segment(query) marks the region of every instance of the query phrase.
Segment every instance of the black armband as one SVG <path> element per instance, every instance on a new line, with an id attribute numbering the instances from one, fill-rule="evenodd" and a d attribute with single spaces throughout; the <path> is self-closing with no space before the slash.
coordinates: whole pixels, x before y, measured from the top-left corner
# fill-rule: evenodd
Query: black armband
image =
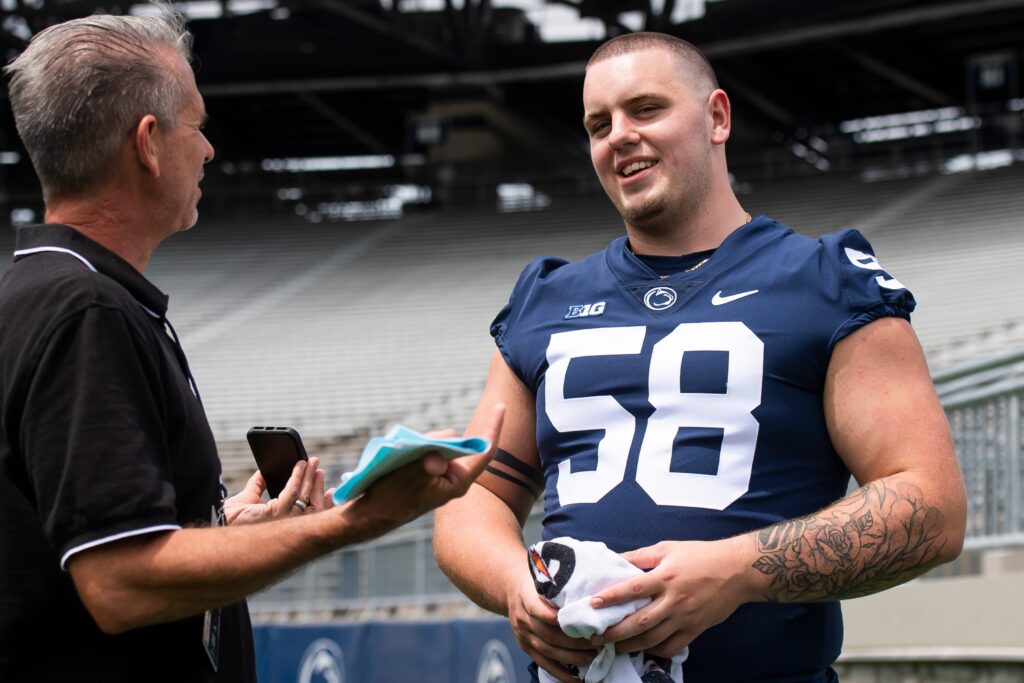
<path id="1" fill-rule="evenodd" d="M 525 489 L 533 496 L 537 496 L 543 488 L 543 477 L 539 471 L 518 459 L 510 453 L 498 448 L 493 461 L 509 468 L 514 472 L 510 473 L 491 464 L 486 467 L 486 471 L 493 475 L 517 485 Z"/>
<path id="2" fill-rule="evenodd" d="M 538 488 L 543 487 L 544 481 L 541 472 L 520 460 L 510 453 L 502 449 L 498 448 L 494 460 L 514 470 L 524 477 Z"/>

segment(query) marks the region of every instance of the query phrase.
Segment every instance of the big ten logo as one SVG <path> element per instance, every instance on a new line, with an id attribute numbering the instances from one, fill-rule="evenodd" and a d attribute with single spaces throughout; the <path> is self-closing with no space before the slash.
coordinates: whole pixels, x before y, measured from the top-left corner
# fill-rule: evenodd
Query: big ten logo
<path id="1" fill-rule="evenodd" d="M 579 305 L 570 305 L 568 311 L 564 317 L 566 320 L 570 319 L 599 316 L 605 312 L 606 304 L 605 300 L 595 303 Z"/>

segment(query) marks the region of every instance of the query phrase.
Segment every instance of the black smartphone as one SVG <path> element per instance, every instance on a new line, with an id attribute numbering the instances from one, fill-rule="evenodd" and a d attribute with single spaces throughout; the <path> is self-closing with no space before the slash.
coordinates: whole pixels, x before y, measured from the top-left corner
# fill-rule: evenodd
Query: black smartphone
<path id="1" fill-rule="evenodd" d="M 247 433 L 247 439 L 259 469 L 267 485 L 267 490 L 271 498 L 277 498 L 287 482 L 295 465 L 299 460 L 308 459 L 300 437 L 295 429 L 288 427 L 254 426 Z"/>

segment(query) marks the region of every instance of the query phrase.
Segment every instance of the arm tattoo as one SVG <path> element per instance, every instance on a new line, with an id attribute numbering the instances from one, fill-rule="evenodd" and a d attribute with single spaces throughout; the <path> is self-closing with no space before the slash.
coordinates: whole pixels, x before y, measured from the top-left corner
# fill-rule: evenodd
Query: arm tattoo
<path id="1" fill-rule="evenodd" d="M 867 595 L 904 582 L 941 563 L 940 557 L 945 544 L 942 513 L 925 501 L 921 490 L 912 485 L 881 480 L 867 485 L 818 513 L 765 528 L 755 534 L 759 557 L 752 567 L 773 578 L 765 596 L 771 601 L 804 602 L 835 600 Z"/>

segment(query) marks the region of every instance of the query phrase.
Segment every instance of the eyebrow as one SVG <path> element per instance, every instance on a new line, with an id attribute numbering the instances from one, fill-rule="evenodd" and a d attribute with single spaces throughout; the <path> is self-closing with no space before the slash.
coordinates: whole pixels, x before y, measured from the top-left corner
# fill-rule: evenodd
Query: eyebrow
<path id="1" fill-rule="evenodd" d="M 637 104 L 646 100 L 663 99 L 663 96 L 658 95 L 651 93 L 641 93 L 625 99 L 624 104 L 628 106 Z M 602 117 L 607 113 L 603 110 L 602 110 L 585 115 L 583 119 L 583 125 L 586 126 L 589 122 Z"/>

